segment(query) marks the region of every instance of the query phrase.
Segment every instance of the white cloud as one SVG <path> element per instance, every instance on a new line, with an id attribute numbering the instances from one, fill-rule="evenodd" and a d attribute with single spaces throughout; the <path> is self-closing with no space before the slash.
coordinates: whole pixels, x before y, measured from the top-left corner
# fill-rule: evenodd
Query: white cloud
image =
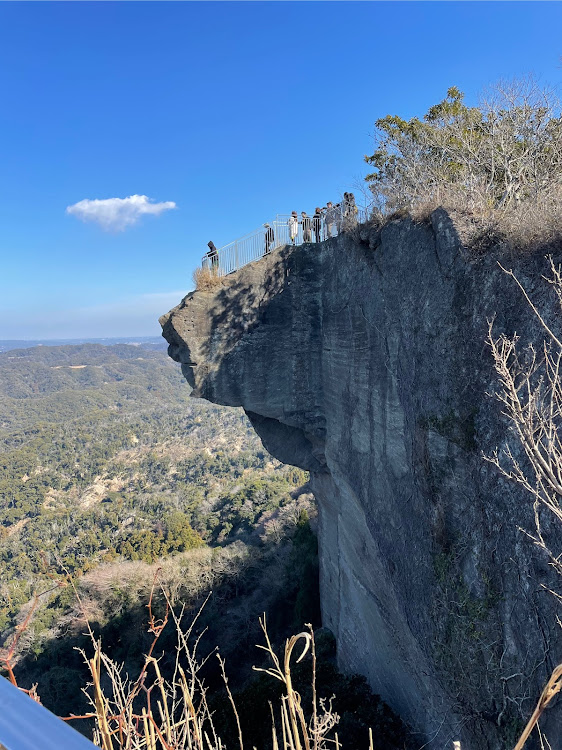
<path id="1" fill-rule="evenodd" d="M 85 222 L 94 222 L 100 225 L 105 231 L 121 231 L 137 223 L 143 215 L 149 214 L 157 216 L 165 211 L 176 208 L 176 203 L 172 201 L 153 203 L 146 195 L 133 195 L 126 198 L 92 199 L 85 199 L 67 207 L 66 212 Z"/>

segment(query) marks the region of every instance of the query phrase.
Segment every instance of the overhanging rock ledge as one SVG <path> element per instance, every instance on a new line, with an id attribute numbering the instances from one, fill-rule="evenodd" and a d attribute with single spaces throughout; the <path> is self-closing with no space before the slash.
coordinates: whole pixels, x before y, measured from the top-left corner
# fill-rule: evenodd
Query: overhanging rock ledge
<path id="1" fill-rule="evenodd" d="M 531 503 L 514 487 L 505 485 L 481 456 L 506 441 L 507 431 L 497 403 L 487 395 L 497 387 L 486 343 L 487 321 L 494 315 L 500 332 L 529 331 L 539 341 L 539 333 L 514 286 L 497 265 L 497 253 L 475 258 L 463 248 L 448 214 L 438 209 L 427 223 L 417 224 L 408 219 L 392 221 L 382 228 L 366 226 L 323 243 L 279 250 L 229 276 L 216 289 L 192 292 L 161 320 L 170 356 L 178 362 L 195 395 L 216 403 L 243 407 L 266 447 L 277 459 L 308 469 L 319 506 L 319 546 L 323 621 L 336 635 L 340 668 L 364 674 L 373 688 L 418 732 L 419 746 L 451 750 L 453 740 L 461 740 L 463 750 L 505 749 L 530 711 L 554 665 L 562 656 L 560 629 L 556 623 L 556 601 L 543 587 L 557 587 L 555 576 L 518 528 L 533 528 Z M 520 276 L 529 283 L 544 270 L 544 259 L 536 258 L 520 263 Z M 555 738 L 561 735 L 559 709 L 548 711 L 545 728 Z"/>

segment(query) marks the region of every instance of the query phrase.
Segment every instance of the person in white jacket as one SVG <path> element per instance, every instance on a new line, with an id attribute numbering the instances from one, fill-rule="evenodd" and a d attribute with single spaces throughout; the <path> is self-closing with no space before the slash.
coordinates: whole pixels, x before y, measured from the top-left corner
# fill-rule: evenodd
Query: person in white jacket
<path id="1" fill-rule="evenodd" d="M 288 221 L 290 238 L 292 244 L 294 245 L 296 244 L 296 240 L 298 233 L 298 216 L 296 211 L 292 211 L 291 215 Z"/>

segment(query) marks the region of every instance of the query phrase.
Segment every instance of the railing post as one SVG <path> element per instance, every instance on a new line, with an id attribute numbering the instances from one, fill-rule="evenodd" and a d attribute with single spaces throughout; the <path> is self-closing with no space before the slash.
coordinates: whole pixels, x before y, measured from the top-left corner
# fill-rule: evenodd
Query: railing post
<path id="1" fill-rule="evenodd" d="M 239 266 L 238 244 L 238 243 L 239 242 L 235 241 L 235 268 L 237 269 Z"/>

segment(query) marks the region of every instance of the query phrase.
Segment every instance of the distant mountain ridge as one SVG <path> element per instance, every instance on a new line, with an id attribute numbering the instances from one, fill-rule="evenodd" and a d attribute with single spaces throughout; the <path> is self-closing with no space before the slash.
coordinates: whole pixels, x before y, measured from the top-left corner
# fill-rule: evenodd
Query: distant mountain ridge
<path id="1" fill-rule="evenodd" d="M 145 337 L 133 337 L 89 338 L 63 339 L 41 340 L 0 340 L 0 353 L 16 349 L 27 349 L 37 347 L 70 346 L 85 344 L 101 344 L 105 346 L 111 346 L 117 344 L 127 344 L 151 350 L 166 350 L 167 344 L 159 336 Z"/>
<path id="2" fill-rule="evenodd" d="M 162 353 L 157 350 L 144 348 L 138 345 L 119 343 L 108 345 L 97 343 L 84 343 L 50 346 L 44 345 L 25 348 L 15 348 L 0 353 L 0 367 L 16 359 L 20 361 L 23 359 L 52 366 L 63 364 L 70 365 L 106 364 L 110 361 L 158 358 L 162 358 Z"/>

